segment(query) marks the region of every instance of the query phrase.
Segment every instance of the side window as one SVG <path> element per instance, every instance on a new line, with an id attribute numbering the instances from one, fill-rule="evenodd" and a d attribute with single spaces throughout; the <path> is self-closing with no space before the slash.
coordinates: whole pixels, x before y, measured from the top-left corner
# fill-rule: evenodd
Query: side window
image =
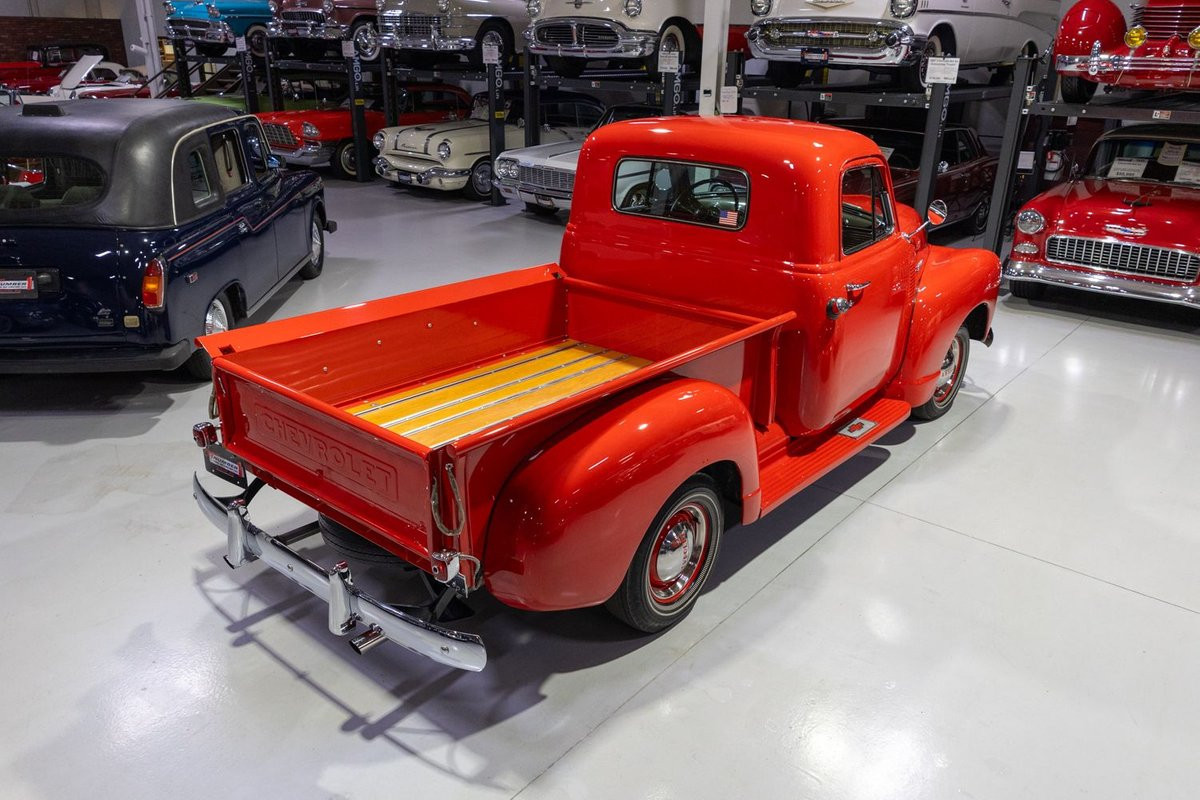
<path id="1" fill-rule="evenodd" d="M 623 159 L 617 165 L 614 181 L 613 207 L 619 212 L 642 216 L 649 216 L 733 230 L 743 228 L 748 214 L 749 177 L 739 170 L 695 163 Z"/>
<path id="2" fill-rule="evenodd" d="M 217 181 L 225 195 L 233 193 L 248 182 L 240 144 L 236 131 L 226 130 L 213 135 L 210 140 L 217 172 Z"/>
<path id="3" fill-rule="evenodd" d="M 842 236 L 842 253 L 849 254 L 858 251 L 888 236 L 894 228 L 892 209 L 881 170 L 878 166 L 851 168 L 843 175 L 841 192 Z"/>
<path id="4" fill-rule="evenodd" d="M 961 162 L 959 141 L 960 139 L 959 133 L 952 131 L 947 131 L 943 137 L 940 160 L 945 161 L 950 168 L 957 165 Z"/>
<path id="5" fill-rule="evenodd" d="M 269 149 L 265 143 L 265 136 L 262 131 L 261 125 L 255 118 L 240 122 L 241 131 L 244 137 L 252 168 L 256 179 L 262 180 L 269 176 L 270 172 L 267 162 L 267 157 L 269 153 Z"/>
<path id="6" fill-rule="evenodd" d="M 214 191 L 205 167 L 201 151 L 197 149 L 192 151 L 187 155 L 186 162 L 189 176 L 191 196 L 194 206 L 199 207 L 214 198 Z"/>

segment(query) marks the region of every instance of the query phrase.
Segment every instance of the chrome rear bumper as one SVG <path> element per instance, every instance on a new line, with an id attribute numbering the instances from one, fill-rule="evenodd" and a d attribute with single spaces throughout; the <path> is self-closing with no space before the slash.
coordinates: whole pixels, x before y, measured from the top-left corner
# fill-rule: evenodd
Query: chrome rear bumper
<path id="1" fill-rule="evenodd" d="M 1037 263 L 1010 259 L 1004 263 L 1003 275 L 1010 280 L 1022 280 L 1088 291 L 1200 308 L 1200 287 L 1162 284 L 1106 273 L 1095 273 L 1049 266 Z"/>
<path id="2" fill-rule="evenodd" d="M 255 526 L 248 520 L 248 507 L 241 494 L 231 498 L 217 498 L 208 493 L 194 475 L 193 494 L 200 508 L 213 523 L 227 533 L 226 561 L 232 569 L 256 560 L 261 561 L 329 604 L 329 629 L 334 635 L 342 636 L 355 630 L 359 624 L 366 626 L 366 631 L 350 643 L 360 652 L 384 640 L 390 640 L 415 653 L 449 666 L 470 671 L 481 671 L 486 663 L 486 649 L 480 637 L 442 627 L 377 601 L 354 586 L 348 566 L 343 562 L 330 569 L 322 568 L 290 547 L 293 538 L 273 537 Z"/>

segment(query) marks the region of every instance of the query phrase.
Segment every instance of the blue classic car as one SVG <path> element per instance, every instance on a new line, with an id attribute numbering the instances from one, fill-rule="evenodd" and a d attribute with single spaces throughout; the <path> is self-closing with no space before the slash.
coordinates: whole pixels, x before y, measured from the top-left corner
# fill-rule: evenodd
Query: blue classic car
<path id="1" fill-rule="evenodd" d="M 209 377 L 209 357 L 194 345 L 195 336 L 229 329 L 257 309 L 292 277 L 315 278 L 324 266 L 324 234 L 337 228 L 326 217 L 322 179 L 308 171 L 282 171 L 268 150 L 259 120 L 220 107 L 174 100 L 73 100 L 0 109 L 0 363 L 0 373 L 75 372 L 184 368 L 199 378 Z"/>
<path id="2" fill-rule="evenodd" d="M 166 15 L 166 33 L 169 38 L 193 41 L 201 55 L 220 56 L 233 46 L 237 37 L 245 37 L 249 49 L 257 57 L 265 57 L 267 45 L 267 27 L 273 18 L 268 0 L 164 0 L 163 5 Z"/>

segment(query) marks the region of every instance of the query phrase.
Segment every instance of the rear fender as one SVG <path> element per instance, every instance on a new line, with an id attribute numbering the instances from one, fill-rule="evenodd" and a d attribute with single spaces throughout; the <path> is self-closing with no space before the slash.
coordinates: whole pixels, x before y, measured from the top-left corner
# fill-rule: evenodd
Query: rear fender
<path id="1" fill-rule="evenodd" d="M 1081 0 L 1063 14 L 1055 44 L 1055 55 L 1078 56 L 1090 54 L 1095 42 L 1100 42 L 1101 52 L 1110 53 L 1122 47 L 1126 26 L 1124 14 L 1111 0 Z"/>
<path id="2" fill-rule="evenodd" d="M 741 520 L 758 518 L 760 502 L 756 443 L 749 411 L 738 397 L 719 385 L 699 380 L 671 377 L 627 391 L 595 414 L 588 414 L 538 449 L 518 466 L 498 497 L 488 530 L 484 564 L 484 581 L 491 594 L 511 606 L 534 610 L 557 610 L 602 604 L 616 591 L 646 530 L 666 499 L 693 474 L 721 462 L 732 462 L 740 474 Z"/>
<path id="3" fill-rule="evenodd" d="M 904 400 L 914 406 L 922 405 L 932 397 L 943 359 L 957 330 L 966 323 L 972 339 L 985 340 L 990 330 L 1000 282 L 1000 264 L 995 254 L 982 249 L 962 249 L 930 246 L 917 290 L 908 340 L 899 373 L 887 392 L 889 397 Z"/>

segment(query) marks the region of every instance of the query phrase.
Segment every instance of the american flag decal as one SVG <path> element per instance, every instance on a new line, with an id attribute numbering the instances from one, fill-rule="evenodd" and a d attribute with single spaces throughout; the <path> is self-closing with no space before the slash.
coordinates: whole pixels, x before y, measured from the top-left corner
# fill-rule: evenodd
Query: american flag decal
<path id="1" fill-rule="evenodd" d="M 738 212 L 731 210 L 720 210 L 718 221 L 721 226 L 737 227 L 738 223 Z"/>

